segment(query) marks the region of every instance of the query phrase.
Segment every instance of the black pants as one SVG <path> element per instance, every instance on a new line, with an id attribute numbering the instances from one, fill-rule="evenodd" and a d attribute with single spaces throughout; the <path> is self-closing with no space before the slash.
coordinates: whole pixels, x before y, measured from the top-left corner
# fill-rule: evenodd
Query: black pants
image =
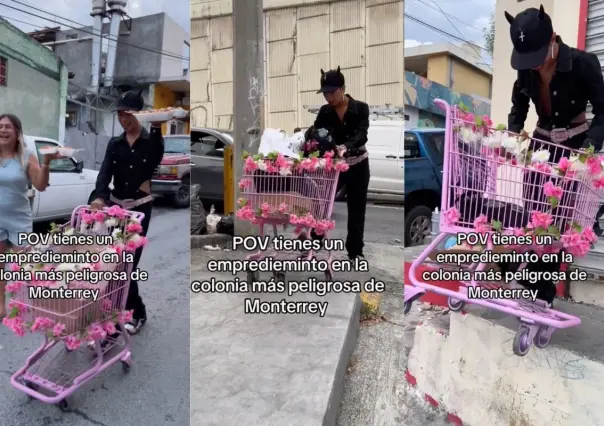
<path id="1" fill-rule="evenodd" d="M 349 258 L 353 258 L 357 256 L 363 256 L 364 241 L 364 230 L 368 188 L 370 177 L 369 159 L 365 159 L 359 163 L 352 166 L 345 172 L 340 175 L 343 185 L 345 185 L 347 194 L 347 236 L 345 245 Z M 311 234 L 313 239 L 320 239 L 324 237 L 318 236 L 312 232 Z"/>
<path id="2" fill-rule="evenodd" d="M 527 172 L 524 176 L 524 198 L 531 201 L 525 202 L 524 210 L 529 213 L 533 210 L 537 210 L 541 211 L 543 204 L 536 204 L 535 202 L 545 202 L 546 198 L 541 189 L 546 182 L 550 180 L 545 174 Z M 522 280 L 518 283 L 527 288 L 537 290 L 537 298 L 550 303 L 554 300 L 556 293 L 555 283 L 550 280 L 539 279 L 536 283 L 532 283 Z M 561 262 L 544 262 L 540 259 L 538 262 L 527 265 L 526 269 L 529 271 L 540 272 L 560 272 Z M 573 208 L 574 202 L 572 196 L 576 189 L 572 187 L 564 187 L 565 191 L 560 204 L 556 209 L 564 209 Z M 588 133 L 583 133 L 568 140 L 561 145 L 574 149 L 579 149 L 582 145 Z M 559 149 L 551 148 L 551 157 L 549 161 L 557 164 L 562 156 L 568 156 L 568 153 L 564 153 Z M 504 271 L 510 269 L 515 269 L 520 265 L 500 265 Z M 548 141 L 543 135 L 536 133 L 532 136 L 541 140 Z M 540 149 L 536 145 L 535 150 Z"/>
<path id="3" fill-rule="evenodd" d="M 139 289 L 137 280 L 132 279 L 130 283 L 129 289 L 126 302 L 125 310 L 133 310 L 133 319 L 146 319 L 146 308 L 139 293 Z M 146 236 L 149 228 L 152 212 L 152 202 L 148 202 L 130 210 L 139 212 L 145 215 L 141 223 L 143 229 L 141 235 Z M 134 272 L 137 268 L 143 252 L 143 247 L 137 249 L 134 255 L 132 270 Z M 148 195 L 144 193 L 138 195 L 138 199 Z"/>

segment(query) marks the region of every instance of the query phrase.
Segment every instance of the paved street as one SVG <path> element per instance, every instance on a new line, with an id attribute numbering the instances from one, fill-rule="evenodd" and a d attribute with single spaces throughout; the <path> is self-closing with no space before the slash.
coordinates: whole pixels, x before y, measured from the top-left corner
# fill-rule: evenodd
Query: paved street
<path id="1" fill-rule="evenodd" d="M 389 204 L 374 202 L 368 202 L 366 211 L 365 232 L 365 241 L 369 243 L 402 244 L 404 233 L 403 220 L 404 222 L 404 210 L 402 205 L 398 204 Z M 335 204 L 332 219 L 336 221 L 336 235 L 345 238 L 346 234 L 347 209 L 345 202 L 339 202 Z"/>
<path id="2" fill-rule="evenodd" d="M 42 341 L 39 335 L 18 338 L 4 327 L 0 327 L 0 424 L 14 426 L 60 425 L 69 426 L 103 425 L 114 426 L 175 424 L 184 425 L 189 423 L 189 230 L 189 211 L 158 206 L 154 211 L 149 234 L 150 241 L 144 253 L 139 267 L 149 273 L 149 281 L 139 284 L 142 296 L 147 306 L 149 321 L 141 333 L 133 338 L 133 367 L 128 374 L 123 373 L 121 366 L 117 364 L 92 380 L 69 399 L 73 412 L 63 414 L 57 407 L 49 406 L 37 401 L 29 401 L 27 396 L 16 390 L 8 383 L 11 376 Z"/>

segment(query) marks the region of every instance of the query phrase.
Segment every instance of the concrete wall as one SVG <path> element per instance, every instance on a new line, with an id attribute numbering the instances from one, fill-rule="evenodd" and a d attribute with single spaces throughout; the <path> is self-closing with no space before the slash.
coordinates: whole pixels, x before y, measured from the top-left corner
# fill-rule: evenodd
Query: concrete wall
<path id="1" fill-rule="evenodd" d="M 23 123 L 25 133 L 32 135 L 62 140 L 64 133 L 64 124 L 67 71 L 64 65 L 53 52 L 31 39 L 25 34 L 0 18 L 0 56 L 7 58 L 7 87 L 0 87 L 0 113 L 9 112 L 19 116 Z"/>
<path id="2" fill-rule="evenodd" d="M 354 97 L 375 105 L 391 104 L 403 105 L 404 62 L 403 41 L 403 0 L 295 1 L 274 1 L 265 1 L 266 77 L 265 125 L 290 131 L 296 127 L 306 127 L 313 123 L 314 116 L 304 110 L 303 105 L 319 105 L 324 103 L 323 96 L 315 94 L 319 86 L 320 68 L 326 70 L 340 66 L 347 80 L 347 91 Z M 191 58 L 192 92 L 191 97 L 193 126 L 233 127 L 233 50 L 232 3 L 228 1 L 192 1 L 192 41 Z"/>
<path id="3" fill-rule="evenodd" d="M 167 15 L 164 15 L 164 20 L 162 50 L 178 56 L 189 57 L 190 53 L 185 47 L 185 42 L 189 43 L 190 35 L 171 18 Z M 183 70 L 189 70 L 189 61 L 186 61 L 164 55 L 161 59 L 161 63 L 160 80 L 175 80 L 176 78 L 184 76 Z"/>
<path id="4" fill-rule="evenodd" d="M 444 53 L 438 55 L 432 56 L 427 59 L 427 79 L 431 80 L 447 87 L 454 91 L 470 95 L 477 95 L 486 98 L 490 98 L 491 94 L 491 76 L 483 72 L 461 60 L 453 56 Z"/>
<path id="5" fill-rule="evenodd" d="M 449 58 L 449 56 L 445 54 L 441 54 L 443 55 L 438 55 L 428 58 L 427 72 L 427 76 L 426 78 L 442 85 L 450 88 Z"/>
<path id="6" fill-rule="evenodd" d="M 538 7 L 542 4 L 547 13 L 551 16 L 556 33 L 560 35 L 565 43 L 572 47 L 577 47 L 579 23 L 580 0 L 527 0 L 520 2 L 516 0 L 497 0 L 496 7 L 494 55 L 493 62 L 493 76 L 492 117 L 495 123 L 507 123 L 507 119 L 511 106 L 511 92 L 517 73 L 510 67 L 510 59 L 512 48 L 509 32 L 509 24 L 505 18 L 504 10 L 514 15 L 529 7 Z M 536 124 L 537 118 L 532 105 L 525 126 L 528 131 L 532 131 Z"/>

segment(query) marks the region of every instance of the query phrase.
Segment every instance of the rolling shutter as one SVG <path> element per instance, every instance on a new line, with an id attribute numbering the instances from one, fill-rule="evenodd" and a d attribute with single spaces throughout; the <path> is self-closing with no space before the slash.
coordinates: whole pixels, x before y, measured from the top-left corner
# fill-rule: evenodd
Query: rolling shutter
<path id="1" fill-rule="evenodd" d="M 588 9 L 588 15 L 585 50 L 598 56 L 601 66 L 604 64 L 604 0 L 589 0 Z M 590 123 L 593 116 L 591 112 L 593 107 L 588 103 L 587 110 L 587 116 Z"/>

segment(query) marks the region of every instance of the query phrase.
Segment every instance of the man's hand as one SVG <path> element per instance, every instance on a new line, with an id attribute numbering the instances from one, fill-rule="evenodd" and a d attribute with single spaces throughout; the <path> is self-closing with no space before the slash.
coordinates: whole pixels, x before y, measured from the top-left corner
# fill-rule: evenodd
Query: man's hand
<path id="1" fill-rule="evenodd" d="M 339 157 L 343 157 L 346 152 L 347 152 L 347 148 L 343 145 L 339 145 L 336 147 L 338 154 Z"/>
<path id="2" fill-rule="evenodd" d="M 103 199 L 97 198 L 90 204 L 90 208 L 93 210 L 101 210 L 105 207 L 105 203 Z"/>
<path id="3" fill-rule="evenodd" d="M 525 130 L 522 130 L 520 133 L 520 139 L 523 140 L 529 139 L 530 137 L 529 133 Z"/>

